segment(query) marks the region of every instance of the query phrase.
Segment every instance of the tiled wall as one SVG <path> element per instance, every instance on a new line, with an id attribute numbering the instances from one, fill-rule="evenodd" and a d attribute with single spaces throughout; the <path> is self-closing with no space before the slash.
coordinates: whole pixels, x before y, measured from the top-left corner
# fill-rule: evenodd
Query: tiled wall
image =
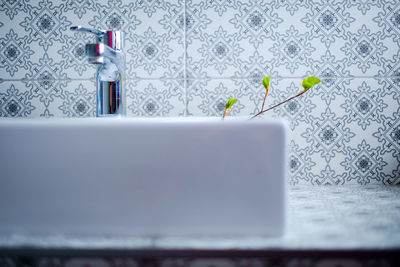
<path id="1" fill-rule="evenodd" d="M 396 0 L 344 0 L 340 1 L 282 0 L 267 1 L 247 0 L 107 0 L 72 0 L 64 1 L 4 0 L 0 4 L 0 116 L 46 117 L 57 116 L 93 116 L 95 108 L 94 66 L 87 63 L 84 53 L 84 44 L 95 39 L 90 35 L 68 31 L 70 26 L 80 25 L 103 29 L 122 29 L 126 34 L 125 50 L 127 54 L 127 110 L 129 116 L 221 116 L 226 99 L 231 96 L 240 99 L 232 110 L 231 115 L 249 115 L 259 110 L 264 92 L 260 82 L 264 75 L 272 74 L 272 88 L 266 106 L 275 104 L 299 92 L 302 76 L 315 75 L 323 79 L 323 83 L 301 97 L 271 112 L 268 116 L 281 116 L 289 119 L 292 132 L 290 163 L 290 184 L 308 183 L 317 184 L 379 183 L 392 184 L 400 182 L 400 2 Z"/>

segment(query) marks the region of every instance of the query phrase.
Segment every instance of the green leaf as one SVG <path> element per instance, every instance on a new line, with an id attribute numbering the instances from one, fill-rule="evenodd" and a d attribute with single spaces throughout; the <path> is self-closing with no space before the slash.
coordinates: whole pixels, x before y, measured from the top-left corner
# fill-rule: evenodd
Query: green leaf
<path id="1" fill-rule="evenodd" d="M 302 85 L 304 89 L 303 93 L 310 89 L 311 88 L 315 85 L 320 83 L 322 81 L 318 78 L 313 76 L 309 77 L 308 77 L 303 80 Z"/>
<path id="2" fill-rule="evenodd" d="M 225 110 L 223 114 L 223 118 L 225 118 L 225 117 L 229 111 L 230 111 L 232 107 L 237 101 L 237 99 L 229 98 L 229 99 L 226 104 L 225 106 Z"/>
<path id="3" fill-rule="evenodd" d="M 225 106 L 226 110 L 230 110 L 232 107 L 237 101 L 237 99 L 229 98 L 229 99 L 226 104 Z"/>
<path id="4" fill-rule="evenodd" d="M 266 77 L 265 76 L 262 82 L 263 86 L 268 90 L 270 85 L 270 75 Z"/>

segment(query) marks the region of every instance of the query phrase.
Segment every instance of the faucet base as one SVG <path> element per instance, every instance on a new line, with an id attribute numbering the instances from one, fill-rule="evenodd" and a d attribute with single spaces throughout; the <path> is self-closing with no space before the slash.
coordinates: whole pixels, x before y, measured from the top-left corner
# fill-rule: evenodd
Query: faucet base
<path id="1" fill-rule="evenodd" d="M 125 113 L 123 112 L 122 93 L 122 85 L 120 80 L 115 81 L 98 81 L 97 100 L 97 117 L 110 116 L 121 116 Z"/>

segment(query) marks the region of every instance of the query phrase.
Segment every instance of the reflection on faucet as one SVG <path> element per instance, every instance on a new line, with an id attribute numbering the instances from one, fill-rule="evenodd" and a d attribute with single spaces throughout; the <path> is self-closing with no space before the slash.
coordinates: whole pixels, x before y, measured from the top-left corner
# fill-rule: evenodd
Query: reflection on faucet
<path id="1" fill-rule="evenodd" d="M 86 53 L 89 63 L 98 65 L 97 70 L 97 116 L 120 116 L 125 114 L 125 95 L 124 89 L 125 67 L 125 54 L 122 52 L 123 40 L 122 32 L 118 31 L 103 31 L 94 29 L 90 29 L 79 26 L 69 28 L 72 30 L 91 33 L 96 35 L 97 39 L 97 44 L 86 44 Z"/>

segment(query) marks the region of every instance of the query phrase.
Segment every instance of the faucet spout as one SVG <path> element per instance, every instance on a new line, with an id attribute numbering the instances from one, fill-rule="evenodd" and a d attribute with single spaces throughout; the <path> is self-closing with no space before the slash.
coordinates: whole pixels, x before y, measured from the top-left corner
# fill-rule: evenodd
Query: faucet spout
<path id="1" fill-rule="evenodd" d="M 105 34 L 105 31 L 103 31 L 95 29 L 86 28 L 81 26 L 73 26 L 69 28 L 71 29 L 70 30 L 74 31 L 78 31 L 91 33 L 99 36 Z"/>

